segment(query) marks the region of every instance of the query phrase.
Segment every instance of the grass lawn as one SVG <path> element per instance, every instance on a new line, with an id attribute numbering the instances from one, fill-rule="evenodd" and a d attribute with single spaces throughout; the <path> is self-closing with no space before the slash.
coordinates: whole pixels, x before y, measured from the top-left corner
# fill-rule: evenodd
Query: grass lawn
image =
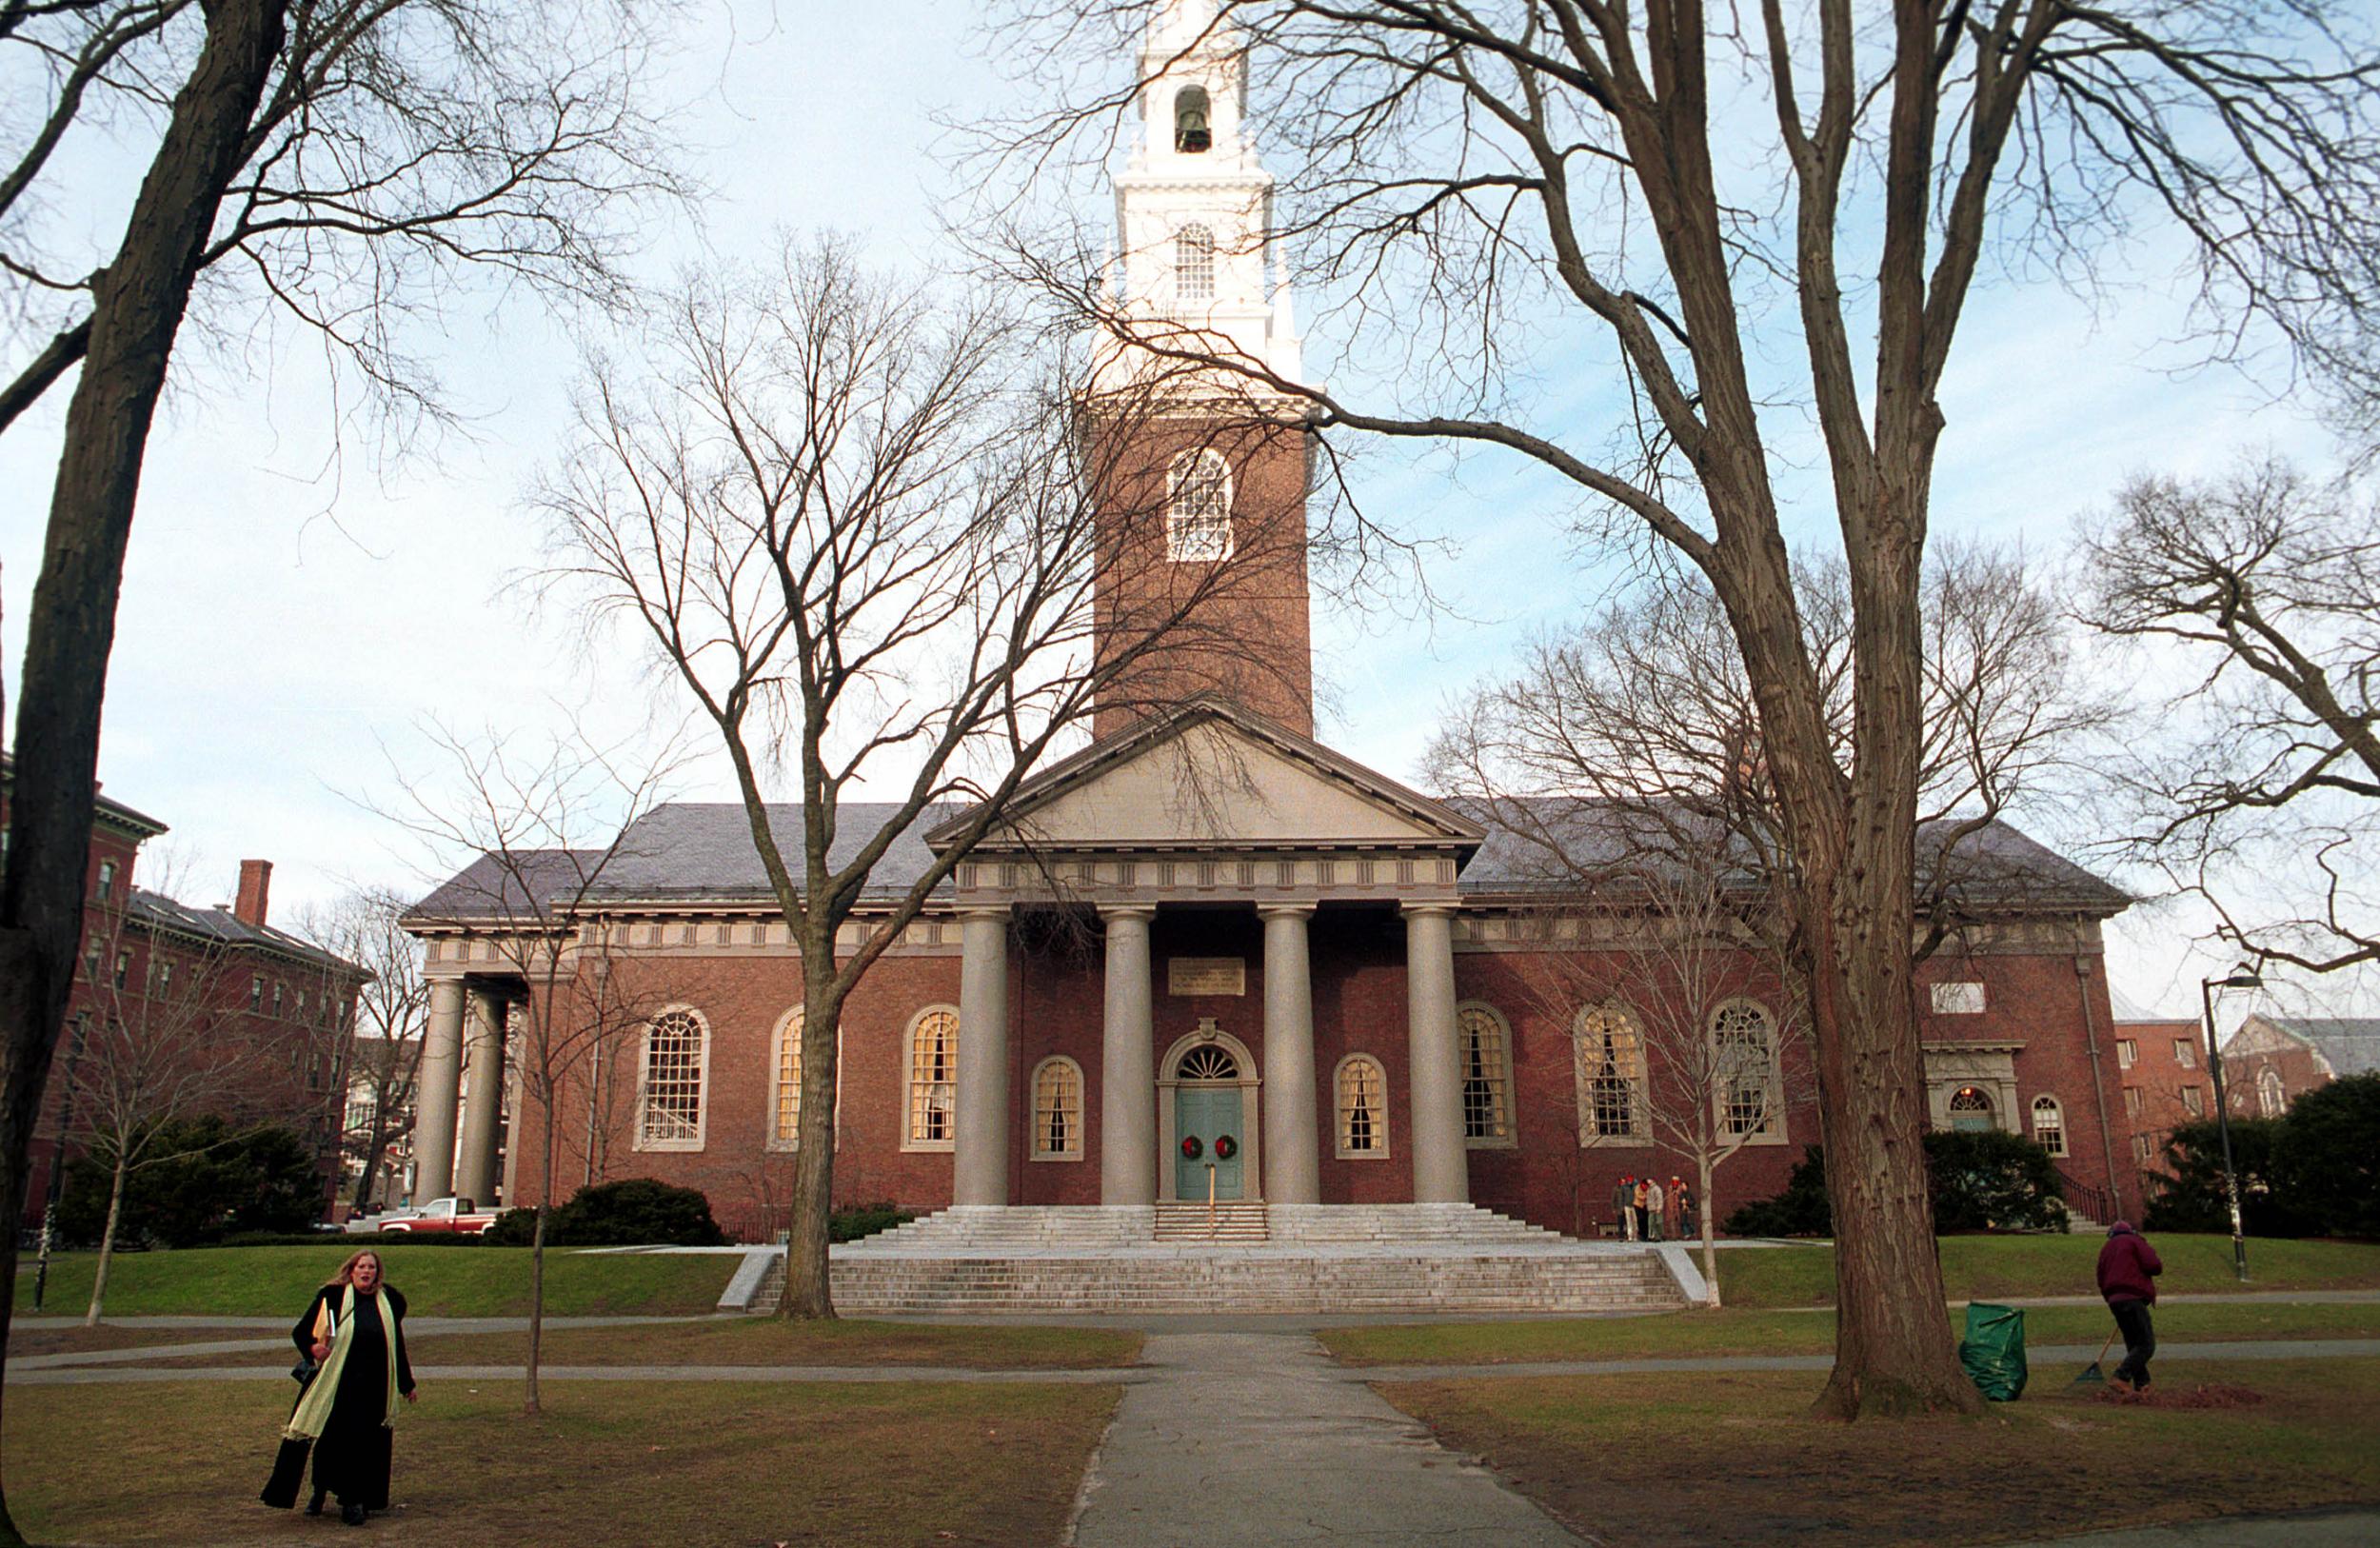
<path id="1" fill-rule="evenodd" d="M 1030 1325 L 920 1325 L 850 1320 L 824 1323 L 788 1323 L 763 1318 L 732 1318 L 688 1322 L 547 1331 L 542 1359 L 552 1365 L 941 1366 L 987 1369 L 1087 1369 L 1127 1366 L 1136 1361 L 1143 1337 L 1140 1333 Z M 419 1366 L 520 1364 L 526 1357 L 526 1333 L 424 1334 L 407 1340 L 409 1359 Z M 195 1356 L 157 1361 L 168 1367 L 288 1365 L 291 1352 L 286 1343 L 273 1351 L 246 1355 Z"/>
<path id="2" fill-rule="evenodd" d="M 1701 1356 L 1825 1354 L 1833 1349 L 1834 1319 L 1831 1311 L 1726 1309 L 1641 1317 L 1356 1327 L 1322 1330 L 1317 1336 L 1335 1357 L 1356 1365 L 1451 1364 Z M 2154 1320 L 2159 1342 L 2319 1338 L 2380 1338 L 2380 1304 L 2189 1303 L 2159 1307 Z M 2113 1330 L 2111 1315 L 2096 1307 L 2029 1308 L 2025 1313 L 2028 1345 L 2099 1343 Z M 1962 1328 L 1962 1312 L 1951 1309 L 1954 1335 Z"/>
<path id="3" fill-rule="evenodd" d="M 2314 1240 L 2251 1240 L 2247 1243 L 2251 1280 L 2243 1286 L 2233 1277 L 2230 1238 L 2211 1235 L 2155 1234 L 2151 1238 L 2166 1267 L 2158 1284 L 2163 1295 L 2270 1290 L 2380 1288 L 2380 1244 Z M 1947 1295 L 1954 1300 L 2095 1294 L 2094 1267 L 2104 1232 L 2070 1235 L 1941 1237 L 1939 1250 Z M 1825 1245 L 1799 1245 L 1769 1249 L 1731 1249 L 1717 1253 L 1722 1299 L 1732 1306 L 1807 1306 L 1832 1303 L 1834 1292 L 1833 1248 Z"/>
<path id="4" fill-rule="evenodd" d="M 1823 1424 L 1804 1417 L 1821 1379 L 1802 1373 L 1484 1379 L 1380 1385 L 1382 1394 L 1459 1451 L 1477 1455 L 1589 1539 L 1632 1548 L 1698 1548 L 1791 1540 L 1861 1545 L 1987 1543 L 2214 1516 L 2380 1500 L 2380 1360 L 2197 1366 L 2178 1357 L 2158 1362 L 2160 1387 L 2181 1388 L 2199 1379 L 2239 1384 L 2262 1396 L 2253 1406 L 2188 1410 L 2115 1405 L 2059 1382 L 2036 1382 L 2024 1399 L 1979 1419 Z"/>
<path id="5" fill-rule="evenodd" d="M 375 1523 L 377 1539 L 408 1544 L 577 1548 L 603 1543 L 908 1545 L 1050 1543 L 1059 1538 L 1081 1473 L 1119 1396 L 1115 1387 L 924 1384 L 577 1383 L 548 1387 L 544 1418 L 522 1419 L 517 1382 L 430 1386 L 398 1426 L 391 1520 Z M 282 1387 L 212 1384 L 27 1388 L 10 1392 L 5 1451 L 10 1507 L 30 1538 L 88 1543 L 319 1542 L 340 1527 L 257 1503 L 290 1400 Z"/>
<path id="6" fill-rule="evenodd" d="M 11 1328 L 8 1343 L 10 1357 L 85 1353 L 241 1337 L 237 1330 L 210 1329 L 188 1330 L 134 1329 L 104 1324 L 96 1328 L 72 1327 L 50 1329 Z"/>
<path id="7" fill-rule="evenodd" d="M 381 1248 L 390 1281 L 407 1296 L 409 1316 L 492 1316 L 527 1314 L 529 1248 L 393 1245 L 362 1238 L 327 1239 L 323 1245 L 191 1249 L 118 1255 L 112 1263 L 106 1315 L 297 1316 L 314 1291 L 354 1251 L 367 1244 Z M 546 1306 L 549 1315 L 700 1314 L 710 1312 L 741 1260 L 733 1255 L 592 1254 L 557 1249 L 546 1254 Z M 53 1257 L 47 1297 L 48 1310 L 79 1312 L 88 1305 L 95 1254 L 78 1253 Z M 29 1312 L 32 1276 L 29 1264 L 17 1277 L 16 1310 Z"/>

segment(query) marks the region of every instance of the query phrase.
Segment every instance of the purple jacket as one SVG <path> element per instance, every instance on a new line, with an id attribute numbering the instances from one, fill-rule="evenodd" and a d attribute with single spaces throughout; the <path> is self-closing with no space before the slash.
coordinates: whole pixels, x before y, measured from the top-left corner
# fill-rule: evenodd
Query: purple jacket
<path id="1" fill-rule="evenodd" d="M 2112 1228 L 2097 1260 L 2097 1284 L 2104 1299 L 2111 1303 L 2132 1300 L 2152 1303 L 2157 1300 L 2154 1278 L 2162 1273 L 2162 1262 L 2154 1249 L 2127 1222 L 2117 1221 Z"/>

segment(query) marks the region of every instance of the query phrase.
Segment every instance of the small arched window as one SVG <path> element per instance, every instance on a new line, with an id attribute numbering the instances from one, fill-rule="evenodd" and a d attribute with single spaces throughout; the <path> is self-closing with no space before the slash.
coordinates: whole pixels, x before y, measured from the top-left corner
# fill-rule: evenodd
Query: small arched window
<path id="1" fill-rule="evenodd" d="M 1080 1161 L 1083 1154 L 1083 1082 L 1081 1069 L 1071 1058 L 1056 1057 L 1042 1061 L 1035 1069 L 1032 1081 L 1033 1106 L 1032 1159 L 1046 1161 Z"/>
<path id="2" fill-rule="evenodd" d="M 1190 85 L 1181 89 L 1174 98 L 1174 142 L 1176 150 L 1183 153 L 1197 154 L 1208 152 L 1212 145 L 1210 95 L 1204 87 Z"/>
<path id="3" fill-rule="evenodd" d="M 1765 1139 L 1783 1138 L 1782 1082 L 1773 1020 L 1765 1007 L 1754 1000 L 1735 1000 L 1721 1005 L 1713 1015 L 1712 1033 L 1715 1061 L 1715 1093 L 1722 1135 Z"/>
<path id="4" fill-rule="evenodd" d="M 955 1082 L 959 1020 L 956 1012 L 943 1005 L 923 1010 L 911 1024 L 909 1042 L 909 1097 L 905 1147 L 913 1149 L 946 1149 L 952 1146 L 955 1134 Z"/>
<path id="5" fill-rule="evenodd" d="M 1574 1032 L 1582 1143 L 1641 1141 L 1649 1135 L 1647 1075 L 1641 1033 L 1625 1010 L 1616 1005 L 1591 1006 L 1578 1014 Z"/>
<path id="6" fill-rule="evenodd" d="M 1500 1015 L 1486 1005 L 1474 1003 L 1458 1008 L 1458 1032 L 1466 1142 L 1480 1146 L 1510 1146 L 1514 1141 L 1510 1099 L 1512 1076 L 1509 1029 Z"/>
<path id="7" fill-rule="evenodd" d="M 1947 1103 L 1951 1128 L 1954 1131 L 1976 1132 L 1988 1131 L 1995 1127 L 1993 1104 L 1988 1093 L 1973 1085 L 1966 1085 L 1954 1092 Z"/>
<path id="8" fill-rule="evenodd" d="M 1180 562 L 1219 562 L 1229 558 L 1232 551 L 1232 478 L 1228 464 L 1220 453 L 1210 447 L 1180 454 L 1169 471 L 1167 541 L 1169 560 Z"/>
<path id="9" fill-rule="evenodd" d="M 796 1005 L 781 1019 L 776 1029 L 775 1101 L 770 1141 L 772 1148 L 790 1149 L 797 1145 L 802 1095 L 802 1037 L 804 1021 L 804 1008 Z"/>
<path id="10" fill-rule="evenodd" d="M 707 1058 L 707 1027 L 700 1014 L 682 1006 L 665 1011 L 648 1022 L 643 1065 L 637 1140 L 639 1149 L 698 1150 L 704 1143 L 704 1087 Z"/>
<path id="11" fill-rule="evenodd" d="M 2054 1097 L 2045 1095 L 2035 1098 L 2032 1105 L 2033 1137 L 2052 1157 L 2065 1157 L 2068 1151 L 2061 1106 Z"/>
<path id="12" fill-rule="evenodd" d="M 1389 1154 L 1389 1133 L 1385 1100 L 1386 1084 L 1382 1065 L 1369 1055 L 1350 1055 L 1339 1062 L 1336 1075 L 1338 1156 L 1341 1159 L 1386 1159 Z"/>
<path id="13" fill-rule="evenodd" d="M 2284 1082 L 2276 1068 L 2267 1065 L 2258 1075 L 2256 1084 L 2260 1117 L 2278 1118 L 2286 1112 L 2288 1101 Z"/>
<path id="14" fill-rule="evenodd" d="M 1188 301 L 1211 300 L 1215 296 L 1216 279 L 1215 237 L 1205 225 L 1192 224 L 1182 228 L 1176 236 L 1176 292 L 1179 299 Z"/>

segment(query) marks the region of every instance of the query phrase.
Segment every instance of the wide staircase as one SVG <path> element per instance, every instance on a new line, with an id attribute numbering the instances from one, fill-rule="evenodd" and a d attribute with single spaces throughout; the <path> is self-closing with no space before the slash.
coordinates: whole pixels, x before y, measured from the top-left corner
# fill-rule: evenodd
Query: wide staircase
<path id="1" fill-rule="evenodd" d="M 832 1250 L 831 1272 L 836 1305 L 847 1313 L 1243 1313 L 1614 1312 L 1673 1309 L 1685 1300 L 1658 1251 L 1644 1246 L 1580 1242 L 1468 1204 L 1286 1205 L 1199 1205 L 959 1207 Z M 774 1303 L 764 1285 L 755 1306 Z"/>

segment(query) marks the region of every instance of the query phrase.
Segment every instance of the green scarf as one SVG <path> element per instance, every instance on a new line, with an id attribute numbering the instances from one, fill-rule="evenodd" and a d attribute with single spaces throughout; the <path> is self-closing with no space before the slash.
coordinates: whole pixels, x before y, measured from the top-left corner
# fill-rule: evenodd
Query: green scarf
<path id="1" fill-rule="evenodd" d="M 340 1379 L 353 1341 L 355 1289 L 351 1282 L 344 1288 L 329 1354 L 307 1388 L 283 1434 L 286 1439 L 311 1441 L 319 1438 L 335 1403 Z M 387 1303 L 377 1287 L 371 1294 L 382 1323 L 387 1364 L 385 1425 L 394 1425 L 400 1403 L 397 1377 L 397 1330 L 389 1315 Z"/>

